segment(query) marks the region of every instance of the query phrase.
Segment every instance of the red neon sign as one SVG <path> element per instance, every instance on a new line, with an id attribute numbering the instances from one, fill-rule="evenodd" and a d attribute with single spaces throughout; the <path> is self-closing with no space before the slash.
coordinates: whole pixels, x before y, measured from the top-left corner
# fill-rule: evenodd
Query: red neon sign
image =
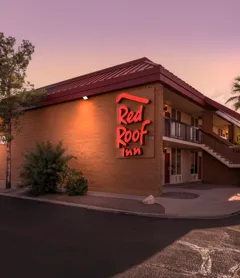
<path id="1" fill-rule="evenodd" d="M 140 146 L 144 146 L 144 138 L 147 133 L 146 126 L 152 122 L 149 120 L 144 120 L 144 106 L 140 105 L 139 109 L 136 113 L 124 105 L 118 106 L 118 124 L 121 124 L 117 128 L 116 132 L 117 144 L 117 148 L 122 148 L 122 156 L 135 156 L 143 154 L 142 149 L 138 147 L 133 149 L 126 148 L 129 144 L 133 142 L 135 143 L 139 142 Z M 117 97 L 116 102 L 117 103 L 121 102 L 122 99 L 126 99 L 138 102 L 138 103 L 149 104 L 150 100 L 140 97 L 124 93 L 122 93 Z M 142 122 L 141 129 L 131 130 L 127 128 L 127 125 L 135 123 L 139 123 L 137 122 Z"/>
<path id="2" fill-rule="evenodd" d="M 116 100 L 116 103 L 118 103 L 123 99 L 127 99 L 135 101 L 141 103 L 147 104 L 151 101 L 149 100 L 148 99 L 136 96 L 125 93 L 121 93 L 123 94 L 120 94 Z"/>

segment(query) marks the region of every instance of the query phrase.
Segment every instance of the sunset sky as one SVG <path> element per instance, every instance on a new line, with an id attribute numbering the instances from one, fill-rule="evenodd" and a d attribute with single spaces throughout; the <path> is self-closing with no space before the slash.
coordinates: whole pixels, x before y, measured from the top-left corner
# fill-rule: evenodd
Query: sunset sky
<path id="1" fill-rule="evenodd" d="M 56 82 L 138 58 L 146 57 L 162 65 L 179 77 L 206 95 L 222 103 L 229 97 L 233 78 L 240 74 L 240 0 L 234 0 L 81 0 L 0 0 L 0 32 L 4 32 L 5 36 L 15 36 L 19 43 L 23 38 L 30 40 L 36 47 L 34 56 L 28 71 L 28 79 L 38 87 Z"/>

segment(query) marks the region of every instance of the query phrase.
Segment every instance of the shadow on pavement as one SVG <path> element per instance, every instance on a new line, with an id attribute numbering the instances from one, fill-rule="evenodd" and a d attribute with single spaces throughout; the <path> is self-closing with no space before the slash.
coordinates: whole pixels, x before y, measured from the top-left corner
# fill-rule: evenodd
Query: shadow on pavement
<path id="1" fill-rule="evenodd" d="M 111 277 L 141 263 L 162 250 L 192 230 L 240 225 L 240 216 L 221 220 L 181 220 L 148 218 L 133 216 L 119 215 L 49 204 L 0 196 L 0 239 L 1 257 L 0 262 L 1 276 L 5 278 L 18 276 L 27 277 Z"/>

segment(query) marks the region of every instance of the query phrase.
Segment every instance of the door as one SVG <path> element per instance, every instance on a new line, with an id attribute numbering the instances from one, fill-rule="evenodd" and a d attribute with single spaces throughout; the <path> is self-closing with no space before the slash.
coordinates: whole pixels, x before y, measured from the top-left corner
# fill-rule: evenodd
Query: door
<path id="1" fill-rule="evenodd" d="M 165 184 L 171 183 L 170 182 L 170 153 L 165 153 Z"/>
<path id="2" fill-rule="evenodd" d="M 199 166 L 198 179 L 201 180 L 202 178 L 202 158 L 203 157 L 199 156 Z"/>
<path id="3" fill-rule="evenodd" d="M 182 177 L 181 160 L 181 149 L 175 148 L 171 148 L 171 170 L 170 183 L 172 184 L 179 183 L 182 181 Z"/>
<path id="4" fill-rule="evenodd" d="M 190 170 L 191 174 L 191 181 L 195 181 L 198 180 L 199 174 L 199 156 L 197 151 L 191 151 L 191 166 Z"/>

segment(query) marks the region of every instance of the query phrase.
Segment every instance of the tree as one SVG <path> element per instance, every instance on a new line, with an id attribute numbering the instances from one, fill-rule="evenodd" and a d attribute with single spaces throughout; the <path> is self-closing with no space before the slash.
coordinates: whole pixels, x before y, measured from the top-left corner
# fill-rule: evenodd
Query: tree
<path id="1" fill-rule="evenodd" d="M 235 102 L 234 103 L 233 105 L 234 105 L 236 111 L 240 109 L 240 76 L 239 76 L 235 78 L 233 84 L 232 89 L 232 93 L 235 95 L 231 97 L 227 100 L 226 104 L 227 103 L 231 101 Z"/>
<path id="2" fill-rule="evenodd" d="M 24 112 L 24 108 L 35 106 L 39 102 L 43 100 L 45 95 L 45 89 L 35 90 L 33 84 L 25 80 L 26 78 L 26 71 L 30 61 L 34 52 L 34 46 L 27 40 L 23 40 L 20 45 L 21 46 L 16 47 L 16 39 L 12 37 L 7 37 L 2 33 L 0 31 L 0 133 L 5 137 L 6 149 L 6 188 L 11 188 L 11 143 L 14 138 L 13 131 L 19 132 L 20 126 L 20 119 Z"/>

